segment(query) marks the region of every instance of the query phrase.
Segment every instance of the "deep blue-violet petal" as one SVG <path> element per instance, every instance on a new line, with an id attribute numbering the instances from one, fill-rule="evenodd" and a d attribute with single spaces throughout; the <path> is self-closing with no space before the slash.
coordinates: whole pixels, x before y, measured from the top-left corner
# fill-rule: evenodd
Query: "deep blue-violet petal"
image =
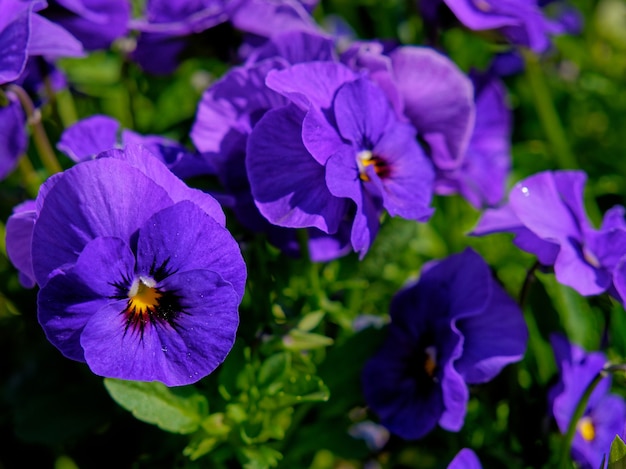
<path id="1" fill-rule="evenodd" d="M 190 270 L 204 269 L 216 272 L 226 281 L 231 283 L 240 300 L 243 295 L 246 275 L 245 266 L 238 245 L 228 231 L 193 203 L 188 201 L 183 201 L 159 211 L 147 220 L 140 229 L 137 246 L 137 272 L 141 275 L 150 275 L 150 270 L 165 266 L 165 272 L 184 272 Z"/>
<path id="2" fill-rule="evenodd" d="M 303 110 L 308 110 L 310 106 L 320 109 L 326 109 L 330 107 L 336 91 L 343 84 L 357 79 L 358 75 L 342 64 L 334 62 L 308 62 L 294 65 L 285 69 L 268 73 L 266 83 L 268 87 L 288 98 Z"/>
<path id="3" fill-rule="evenodd" d="M 190 200 L 200 207 L 209 215 L 224 227 L 225 225 L 225 216 L 219 203 L 210 195 L 197 189 L 193 189 L 188 186 L 171 172 L 164 164 L 143 145 L 127 144 L 123 150 L 111 150 L 103 153 L 99 156 L 106 157 L 111 157 L 123 160 L 146 175 L 156 183 L 167 190 L 169 196 L 174 203 L 185 200 Z"/>
<path id="4" fill-rule="evenodd" d="M 15 95 L 11 92 L 7 92 L 8 103 L 5 107 L 0 107 L 0 139 L 0 180 L 4 179 L 16 167 L 18 160 L 26 150 L 28 140 L 25 128 L 26 124 L 26 118 L 20 103 Z"/>
<path id="5" fill-rule="evenodd" d="M 462 357 L 455 362 L 455 367 L 467 383 L 472 384 L 484 383 L 494 378 L 504 366 L 521 360 L 525 352 L 528 336 L 528 332 L 522 312 L 516 302 L 494 281 L 492 285 L 492 291 L 491 300 L 482 314 L 463 319 L 457 322 L 457 326 L 465 338 Z"/>
<path id="6" fill-rule="evenodd" d="M 44 330 L 49 341 L 59 349 L 68 358 L 83 361 L 83 351 L 80 345 L 80 336 L 85 326 L 92 316 L 99 314 L 100 309 L 112 303 L 121 308 L 127 303 L 125 296 L 130 285 L 129 280 L 132 276 L 135 259 L 128 246 L 120 238 L 97 238 L 90 242 L 85 248 L 74 265 L 65 271 L 59 271 L 51 276 L 48 282 L 40 291 L 38 297 L 38 319 Z M 115 287 L 117 282 L 122 289 Z"/>
<path id="7" fill-rule="evenodd" d="M 453 62 L 431 49 L 414 47 L 402 47 L 391 53 L 393 71 L 397 87 L 404 101 L 404 112 L 418 131 L 429 143 L 433 151 L 433 160 L 440 169 L 447 169 L 459 166 L 465 153 L 471 134 L 474 123 L 474 113 L 473 88 L 470 79 L 463 74 Z"/>
<path id="8" fill-rule="evenodd" d="M 67 57 L 81 57 L 85 55 L 82 44 L 78 40 L 62 27 L 37 14 L 31 14 L 31 33 L 28 48 L 29 55 L 42 55 L 50 58 Z"/>
<path id="9" fill-rule="evenodd" d="M 252 52 L 248 58 L 246 63 L 258 62 L 268 58 L 281 57 L 291 64 L 315 61 L 331 61 L 335 59 L 333 40 L 329 37 L 316 32 L 295 30 L 286 32 L 273 37 L 260 47 Z"/>
<path id="10" fill-rule="evenodd" d="M 296 228 L 305 227 L 315 227 L 327 233 L 335 233 L 347 209 L 346 201 L 332 195 L 324 182 L 324 167 L 317 162 L 304 147 L 301 137 L 301 126 L 304 113 L 293 105 L 268 112 L 255 127 L 248 141 L 246 162 L 252 194 L 260 211 L 271 223 L 281 226 Z"/>
<path id="11" fill-rule="evenodd" d="M 32 237 L 37 214 L 34 201 L 27 201 L 13 208 L 13 213 L 6 222 L 6 248 L 7 254 L 11 262 L 18 270 L 20 274 L 20 281 L 25 288 L 32 288 L 35 284 L 35 279 L 32 264 Z"/>
<path id="12" fill-rule="evenodd" d="M 78 122 L 67 128 L 61 136 L 60 140 L 57 144 L 57 148 L 68 156 L 74 161 L 77 162 L 94 157 L 100 153 L 118 146 L 118 134 L 121 127 L 118 121 L 108 116 L 102 115 L 94 115 Z"/>
<path id="13" fill-rule="evenodd" d="M 27 47 L 30 33 L 30 17 L 32 6 L 25 2 L 14 0 L 4 0 L 0 2 L 0 11 L 2 11 L 2 16 L 0 19 L 0 50 L 2 50 L 2 54 L 0 54 L 0 84 L 2 84 L 16 80 L 24 69 L 28 56 L 28 51 Z"/>
<path id="14" fill-rule="evenodd" d="M 477 456 L 470 448 L 465 448 L 460 451 L 450 463 L 446 469 L 482 469 L 482 466 Z"/>
<path id="15" fill-rule="evenodd" d="M 148 321 L 142 331 L 133 326 L 127 327 L 125 315 L 120 312 L 119 303 L 110 304 L 98 311 L 88 322 L 81 336 L 81 344 L 85 351 L 85 360 L 94 373 L 104 376 L 130 380 L 149 381 L 159 381 L 169 386 L 186 385 L 197 381 L 210 373 L 222 362 L 233 345 L 238 322 L 237 306 L 238 296 L 230 283 L 226 282 L 216 273 L 205 270 L 195 270 L 172 275 L 158 285 L 160 289 L 177 295 L 180 299 L 181 311 L 175 311 L 171 322 L 155 318 Z"/>
<path id="16" fill-rule="evenodd" d="M 136 168 L 121 160 L 114 158 L 102 158 L 97 160 L 83 162 L 64 172 L 48 192 L 38 217 L 33 236 L 33 268 L 37 282 L 41 287 L 45 284 L 48 276 L 53 270 L 68 263 L 74 263 L 82 250 L 90 240 L 103 236 L 111 236 L 127 239 L 155 212 L 173 203 L 165 189 Z"/>

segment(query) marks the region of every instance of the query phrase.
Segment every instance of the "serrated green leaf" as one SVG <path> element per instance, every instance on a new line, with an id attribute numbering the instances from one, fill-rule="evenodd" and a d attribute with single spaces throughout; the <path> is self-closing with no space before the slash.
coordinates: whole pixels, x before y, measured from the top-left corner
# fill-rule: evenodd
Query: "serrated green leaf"
<path id="1" fill-rule="evenodd" d="M 137 382 L 106 378 L 104 384 L 111 397 L 121 406 L 127 410 L 131 411 L 136 418 L 145 422 L 153 424 L 168 432 L 185 434 L 194 432 L 198 429 L 202 421 L 208 415 L 208 404 L 207 399 L 192 387 L 169 388 L 159 382 Z"/>
<path id="2" fill-rule="evenodd" d="M 609 460 L 608 469 L 626 469 L 626 445 L 620 437 L 616 435 L 611 445 Z"/>

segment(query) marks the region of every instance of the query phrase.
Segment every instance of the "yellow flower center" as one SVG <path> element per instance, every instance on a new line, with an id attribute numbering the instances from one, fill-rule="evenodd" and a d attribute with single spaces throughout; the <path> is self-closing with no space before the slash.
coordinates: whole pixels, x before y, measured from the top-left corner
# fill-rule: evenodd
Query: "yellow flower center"
<path id="1" fill-rule="evenodd" d="M 153 312 L 159 304 L 159 299 L 163 296 L 155 287 L 156 283 L 154 280 L 148 277 L 141 277 L 134 281 L 128 293 L 129 301 L 127 309 L 128 311 L 132 311 L 136 314 L 143 315 L 149 311 Z"/>
<path id="2" fill-rule="evenodd" d="M 366 168 L 373 165 L 377 175 L 382 178 L 389 177 L 390 169 L 386 161 L 375 155 L 369 150 L 362 150 L 357 155 L 357 163 L 359 171 L 359 177 L 362 181 L 367 182 L 371 180 L 366 171 Z"/>
<path id="3" fill-rule="evenodd" d="M 595 434 L 596 434 L 594 425 L 590 417 L 584 417 L 579 420 L 577 427 L 580 433 L 584 440 L 589 441 L 593 441 L 595 438 Z"/>

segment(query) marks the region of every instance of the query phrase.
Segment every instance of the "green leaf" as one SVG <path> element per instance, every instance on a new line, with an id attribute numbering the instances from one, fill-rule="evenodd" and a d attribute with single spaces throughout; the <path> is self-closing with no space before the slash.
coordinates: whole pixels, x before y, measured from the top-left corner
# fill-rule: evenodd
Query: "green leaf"
<path id="1" fill-rule="evenodd" d="M 309 350 L 326 347 L 333 344 L 333 340 L 330 338 L 323 335 L 305 332 L 295 329 L 290 331 L 288 335 L 283 338 L 284 347 L 288 350 L 296 351 Z"/>
<path id="2" fill-rule="evenodd" d="M 291 365 L 290 354 L 283 352 L 271 356 L 263 362 L 258 373 L 258 385 L 263 388 L 268 387 L 272 384 L 283 380 Z"/>
<path id="3" fill-rule="evenodd" d="M 277 466 L 279 461 L 282 459 L 282 454 L 276 450 L 267 446 L 251 446 L 247 447 L 239 448 L 240 458 L 242 461 L 244 469 L 268 469 Z"/>
<path id="4" fill-rule="evenodd" d="M 153 424 L 168 432 L 185 434 L 194 432 L 199 428 L 201 421 L 208 415 L 208 403 L 205 397 L 197 392 L 195 388 L 189 387 L 169 388 L 161 383 L 155 382 L 137 382 L 106 378 L 104 382 L 106 388 L 113 399 L 121 406 L 127 410 L 131 411 L 136 418 L 145 422 Z"/>
<path id="5" fill-rule="evenodd" d="M 620 437 L 616 435 L 611 445 L 609 460 L 608 469 L 626 469 L 626 445 Z"/>

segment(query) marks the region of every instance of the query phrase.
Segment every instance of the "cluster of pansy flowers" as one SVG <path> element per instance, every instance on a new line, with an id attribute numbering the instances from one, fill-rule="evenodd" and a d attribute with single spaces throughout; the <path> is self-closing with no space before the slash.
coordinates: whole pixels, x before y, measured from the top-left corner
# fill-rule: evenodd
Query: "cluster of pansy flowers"
<path id="1" fill-rule="evenodd" d="M 308 231 L 308 251 L 313 261 L 328 261 L 355 251 L 362 259 L 375 241 L 383 213 L 425 223 L 432 216 L 431 197 L 458 193 L 477 209 L 485 209 L 472 235 L 512 232 L 518 247 L 535 255 L 542 266 L 553 266 L 557 280 L 586 296 L 607 292 L 621 302 L 626 292 L 626 224 L 621 206 L 608 211 L 599 230 L 588 223 L 582 201 L 585 174 L 579 171 L 540 172 L 518 183 L 503 203 L 510 162 L 511 117 L 497 67 L 467 76 L 447 57 L 431 48 L 355 40 L 346 44 L 320 29 L 310 15 L 316 3 L 294 0 L 148 1 L 142 19 L 131 19 L 126 0 L 84 2 L 0 0 L 0 84 L 1 88 L 0 171 L 6 176 L 27 145 L 20 90 L 37 91 L 43 65 L 53 74 L 53 59 L 83 55 L 135 30 L 139 35 L 129 57 L 150 73 L 169 73 L 175 70 L 191 38 L 227 21 L 244 34 L 239 61 L 203 93 L 190 136 L 196 151 L 161 136 L 133 133 L 108 116 L 91 116 L 66 129 L 56 146 L 77 164 L 43 183 L 36 200 L 17 205 L 7 224 L 7 251 L 25 286 L 38 286 L 38 318 L 48 338 L 66 357 L 84 362 L 100 376 L 183 385 L 207 376 L 225 359 L 235 339 L 247 272 L 237 242 L 227 230 L 220 203 L 231 210 L 246 229 L 265 233 L 270 241 L 288 254 L 299 255 L 297 229 Z M 366 364 L 361 382 L 369 408 L 390 432 L 406 439 L 420 439 L 438 425 L 453 432 L 463 426 L 471 386 L 492 380 L 505 366 L 523 358 L 528 334 L 521 310 L 498 283 L 478 253 L 468 250 L 424 266 L 420 279 L 403 288 L 391 302 L 387 342 Z M 542 53 L 550 47 L 550 35 L 576 29 L 575 15 L 559 2 L 561 16 L 549 20 L 541 10 L 548 2 L 520 0 L 422 0 L 418 5 L 434 31 L 451 12 L 468 29 L 498 31 L 507 41 Z M 609 394 L 608 378 L 592 395 L 574 441 L 573 456 L 585 467 L 597 467 L 613 436 L 623 430 L 626 411 L 622 398 Z M 607 359 L 599 352 L 588 354 L 556 336 L 553 343 L 562 381 L 550 392 L 550 405 L 560 431 L 565 432 L 586 386 L 604 367 Z M 187 187 L 181 178 L 216 175 L 222 189 L 209 194 Z M 462 450 L 449 467 L 481 467 L 474 452 Z"/>

